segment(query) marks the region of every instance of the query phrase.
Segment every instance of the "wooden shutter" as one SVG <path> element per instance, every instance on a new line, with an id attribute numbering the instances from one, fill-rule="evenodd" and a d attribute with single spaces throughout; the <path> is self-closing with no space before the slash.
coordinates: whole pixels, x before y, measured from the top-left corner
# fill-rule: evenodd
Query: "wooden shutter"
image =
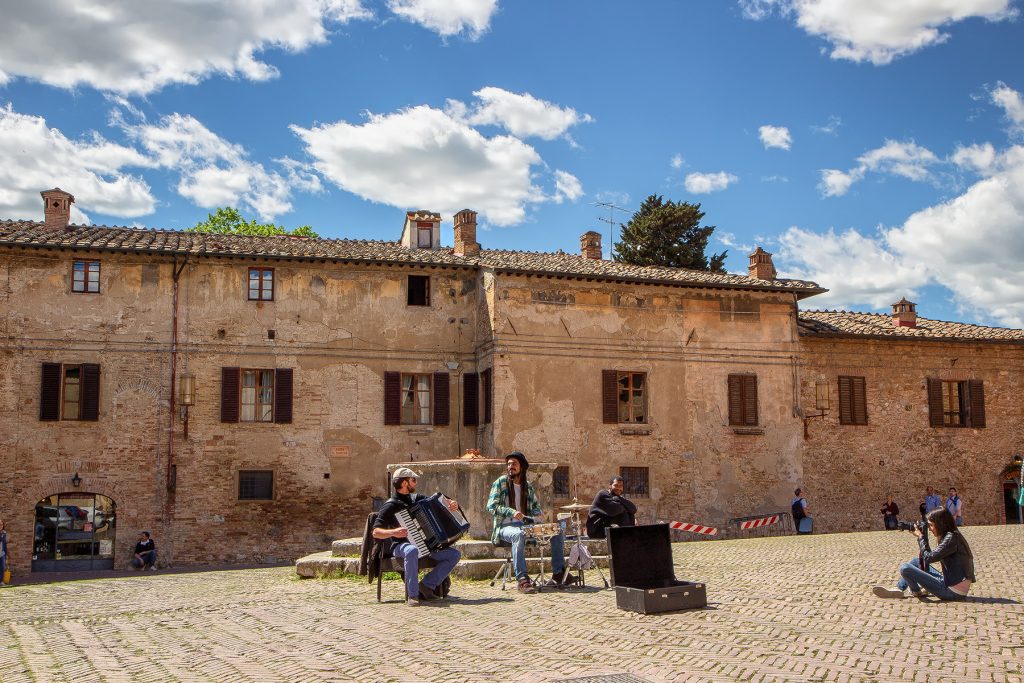
<path id="1" fill-rule="evenodd" d="M 384 425 L 399 425 L 401 422 L 401 373 L 395 372 L 384 372 Z"/>
<path id="2" fill-rule="evenodd" d="M 62 368 L 60 363 L 42 363 L 40 401 L 40 420 L 52 421 L 60 419 L 60 407 Z"/>
<path id="3" fill-rule="evenodd" d="M 986 426 L 985 419 L 985 408 L 983 380 L 968 380 L 968 385 L 970 412 L 970 426 L 976 428 L 983 428 Z"/>
<path id="4" fill-rule="evenodd" d="M 927 395 L 929 411 L 929 422 L 931 427 L 942 427 L 944 424 L 944 420 L 942 398 L 942 384 L 941 380 L 933 378 L 927 378 Z"/>
<path id="5" fill-rule="evenodd" d="M 758 412 L 757 379 L 756 375 L 742 374 L 733 374 L 728 376 L 728 396 L 729 424 L 741 426 L 758 426 Z"/>
<path id="6" fill-rule="evenodd" d="M 449 373 L 445 372 L 438 372 L 433 374 L 433 424 L 441 426 L 449 425 L 450 421 L 450 384 Z"/>
<path id="7" fill-rule="evenodd" d="M 602 412 L 604 424 L 614 424 L 618 423 L 618 370 L 602 370 Z"/>
<path id="8" fill-rule="evenodd" d="M 484 396 L 483 417 L 483 423 L 488 424 L 492 422 L 493 383 L 493 373 L 491 367 L 481 372 L 482 386 Z"/>
<path id="9" fill-rule="evenodd" d="M 751 426 L 759 425 L 758 406 L 757 379 L 756 375 L 743 375 L 743 412 L 744 424 Z"/>
<path id="10" fill-rule="evenodd" d="M 98 421 L 98 415 L 100 380 L 100 366 L 96 364 L 82 364 L 81 389 L 80 420 L 91 421 Z"/>
<path id="11" fill-rule="evenodd" d="M 852 403 L 854 424 L 861 425 L 868 425 L 868 420 L 866 406 L 866 380 L 862 377 L 852 378 Z"/>
<path id="12" fill-rule="evenodd" d="M 840 376 L 838 379 L 839 395 L 839 420 L 841 425 L 847 425 L 854 424 L 853 411 L 853 377 Z"/>
<path id="13" fill-rule="evenodd" d="M 479 375 L 476 373 L 464 373 L 463 378 L 463 422 L 465 426 L 476 426 L 479 422 Z"/>
<path id="14" fill-rule="evenodd" d="M 274 419 L 275 423 L 283 423 L 287 424 L 292 422 L 293 414 L 293 369 L 289 368 L 277 369 L 275 372 Z"/>
<path id="15" fill-rule="evenodd" d="M 743 375 L 728 375 L 728 403 L 729 425 L 743 425 L 743 404 L 742 395 L 743 389 L 742 385 Z"/>
<path id="16" fill-rule="evenodd" d="M 221 422 L 239 422 L 240 386 L 240 367 L 222 367 L 221 415 Z"/>

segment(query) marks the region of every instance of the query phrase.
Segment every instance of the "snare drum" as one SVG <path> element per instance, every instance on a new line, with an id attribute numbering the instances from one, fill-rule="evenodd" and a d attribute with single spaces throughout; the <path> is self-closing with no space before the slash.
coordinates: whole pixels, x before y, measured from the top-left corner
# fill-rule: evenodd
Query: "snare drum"
<path id="1" fill-rule="evenodd" d="M 557 535 L 563 532 L 563 525 L 560 521 L 555 523 L 545 523 L 522 526 L 524 534 L 529 538 L 547 539 Z"/>

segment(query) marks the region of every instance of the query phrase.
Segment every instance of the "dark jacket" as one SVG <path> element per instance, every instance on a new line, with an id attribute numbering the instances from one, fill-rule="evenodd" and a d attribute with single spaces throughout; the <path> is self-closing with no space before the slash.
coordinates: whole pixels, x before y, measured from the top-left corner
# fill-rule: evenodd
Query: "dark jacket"
<path id="1" fill-rule="evenodd" d="M 621 526 L 635 526 L 636 505 L 624 497 L 615 495 L 608 490 L 601 490 L 595 498 L 588 515 L 587 524 L 587 535 L 592 538 L 604 538 L 604 529 L 612 524 L 617 524 Z"/>
<path id="2" fill-rule="evenodd" d="M 402 494 L 397 492 L 384 503 L 378 512 L 373 528 L 394 529 L 401 525 L 398 521 L 396 515 L 398 511 L 407 509 L 414 503 L 425 497 L 419 494 Z M 393 546 L 411 541 L 406 537 L 402 538 L 393 538 L 381 539 L 385 556 L 390 556 Z"/>
<path id="3" fill-rule="evenodd" d="M 941 564 L 944 583 L 947 587 L 956 585 L 966 579 L 976 582 L 973 555 L 966 540 L 960 532 L 947 532 L 933 551 L 929 550 L 926 537 L 918 538 L 921 551 L 921 559 L 924 565 L 929 565 L 937 561 Z"/>

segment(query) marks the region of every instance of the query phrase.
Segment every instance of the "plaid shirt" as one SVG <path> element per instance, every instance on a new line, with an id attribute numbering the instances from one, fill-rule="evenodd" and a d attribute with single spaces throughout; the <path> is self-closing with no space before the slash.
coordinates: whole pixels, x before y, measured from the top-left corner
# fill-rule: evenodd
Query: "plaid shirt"
<path id="1" fill-rule="evenodd" d="M 509 496 L 508 475 L 502 475 L 492 483 L 486 506 L 486 510 L 493 515 L 492 543 L 498 544 L 498 532 L 505 517 L 512 517 L 517 510 L 510 505 Z M 529 512 L 523 512 L 528 516 L 539 518 L 542 513 L 533 485 L 526 481 L 526 501 Z"/>

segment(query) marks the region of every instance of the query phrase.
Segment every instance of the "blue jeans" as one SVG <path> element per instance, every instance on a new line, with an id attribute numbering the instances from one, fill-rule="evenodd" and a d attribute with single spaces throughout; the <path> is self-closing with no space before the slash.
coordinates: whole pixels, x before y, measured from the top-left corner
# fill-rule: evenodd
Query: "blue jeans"
<path id="1" fill-rule="evenodd" d="M 154 566 L 156 559 L 156 550 L 146 551 L 148 552 L 139 553 L 142 559 L 132 556 L 131 565 L 138 568 L 139 567 Z"/>
<path id="2" fill-rule="evenodd" d="M 393 545 L 392 552 L 393 557 L 404 560 L 404 576 L 408 598 L 416 598 L 419 594 L 419 550 L 414 544 L 406 542 Z M 430 557 L 436 561 L 436 566 L 424 576 L 422 584 L 431 590 L 435 590 L 451 572 L 461 557 L 461 552 L 453 546 L 432 552 Z"/>
<path id="3" fill-rule="evenodd" d="M 941 600 L 964 600 L 965 596 L 960 595 L 952 591 L 945 585 L 942 574 L 938 571 L 930 567 L 925 571 L 920 568 L 919 558 L 916 557 L 900 566 L 901 579 L 896 584 L 902 590 L 910 589 L 914 593 L 918 592 L 923 588 Z"/>
<path id="4" fill-rule="evenodd" d="M 503 525 L 499 528 L 499 538 L 503 541 L 511 544 L 514 569 L 517 579 L 529 578 L 525 556 L 525 541 L 522 522 L 518 521 Z M 564 570 L 565 563 L 564 546 L 564 531 L 555 536 L 551 537 L 551 559 L 553 573 L 558 574 Z"/>

